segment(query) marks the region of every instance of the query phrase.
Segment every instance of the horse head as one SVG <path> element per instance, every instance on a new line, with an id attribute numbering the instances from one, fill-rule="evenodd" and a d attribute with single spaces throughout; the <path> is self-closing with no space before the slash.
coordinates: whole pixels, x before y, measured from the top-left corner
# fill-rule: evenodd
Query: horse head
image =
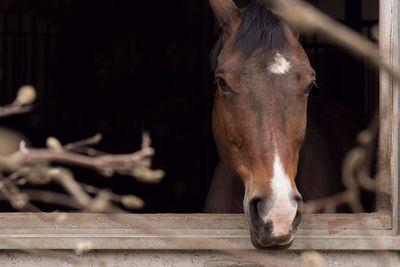
<path id="1" fill-rule="evenodd" d="M 269 9 L 256 1 L 240 11 L 231 0 L 210 0 L 211 6 L 222 28 L 222 33 L 213 51 L 215 77 L 217 85 L 213 113 L 213 132 L 221 160 L 240 176 L 245 187 L 245 195 L 243 201 L 243 207 L 249 222 L 252 244 L 259 248 L 290 246 L 295 232 L 301 220 L 302 199 L 295 184 L 299 154 L 305 135 L 307 119 L 306 113 L 309 92 L 315 81 L 315 73 L 294 31 L 282 20 Z"/>

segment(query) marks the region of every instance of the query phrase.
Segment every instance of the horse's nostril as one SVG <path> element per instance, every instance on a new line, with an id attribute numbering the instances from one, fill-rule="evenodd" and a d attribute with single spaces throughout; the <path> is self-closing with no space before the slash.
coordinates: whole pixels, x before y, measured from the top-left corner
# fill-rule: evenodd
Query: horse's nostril
<path id="1" fill-rule="evenodd" d="M 263 208 L 262 207 L 265 201 L 264 198 L 260 197 L 254 197 L 250 200 L 249 205 L 249 212 L 250 218 L 255 227 L 260 227 L 264 225 L 264 222 L 260 213 Z"/>
<path id="2" fill-rule="evenodd" d="M 297 210 L 294 219 L 292 223 L 291 229 L 292 231 L 295 230 L 300 223 L 302 219 L 303 201 L 303 200 L 300 194 L 297 194 L 293 196 L 293 199 L 296 201 L 297 205 Z"/>
<path id="3" fill-rule="evenodd" d="M 302 195 L 296 194 L 293 196 L 293 200 L 297 202 L 298 203 L 303 201 L 302 197 L 300 196 Z"/>
<path id="4" fill-rule="evenodd" d="M 300 223 L 302 219 L 302 212 L 300 208 L 298 208 L 297 213 L 296 211 L 295 217 L 292 223 L 291 229 L 292 231 L 295 230 Z"/>

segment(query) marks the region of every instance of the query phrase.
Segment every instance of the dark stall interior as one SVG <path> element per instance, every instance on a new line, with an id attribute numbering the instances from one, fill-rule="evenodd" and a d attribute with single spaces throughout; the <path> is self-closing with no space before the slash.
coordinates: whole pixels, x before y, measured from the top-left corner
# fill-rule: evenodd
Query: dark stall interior
<path id="1" fill-rule="evenodd" d="M 209 67 L 208 56 L 218 36 L 219 31 L 207 1 L 201 0 L 148 1 L 110 0 L 8 0 L 0 2 L 0 56 L 1 76 L 0 105 L 12 102 L 20 85 L 33 84 L 39 93 L 35 112 L 2 119 L 0 125 L 20 132 L 27 136 L 34 147 L 44 147 L 47 136 L 54 136 L 64 143 L 80 140 L 101 132 L 105 137 L 97 148 L 112 153 L 127 153 L 137 150 L 140 146 L 142 131 L 148 131 L 151 135 L 156 154 L 153 163 L 154 167 L 165 170 L 166 176 L 159 185 L 146 185 L 129 178 L 117 175 L 111 178 L 100 177 L 96 172 L 74 168 L 74 172 L 80 181 L 102 187 L 107 187 L 120 194 L 136 194 L 146 202 L 146 207 L 139 212 L 201 212 L 218 158 L 213 140 L 211 128 L 211 116 L 214 91 L 213 76 Z M 355 134 L 368 123 L 378 106 L 378 71 L 334 47 L 322 38 L 314 36 L 301 36 L 301 41 L 317 74 L 319 88 L 314 88 L 311 97 L 314 108 L 319 112 L 329 111 L 334 121 L 340 124 L 341 133 L 347 141 L 345 150 L 354 145 Z M 327 1 L 309 0 L 316 6 L 373 40 L 374 27 L 377 23 L 378 0 L 357 0 Z M 373 209 L 372 195 L 365 193 L 367 210 Z M 59 207 L 38 205 L 45 210 L 63 209 Z M 1 203 L 1 211 L 13 210 L 5 203 Z M 330 122 L 330 115 L 326 115 L 322 120 Z M 57 186 L 52 185 L 49 190 L 61 190 Z M 237 1 L 240 6 L 245 6 L 247 1 Z"/>

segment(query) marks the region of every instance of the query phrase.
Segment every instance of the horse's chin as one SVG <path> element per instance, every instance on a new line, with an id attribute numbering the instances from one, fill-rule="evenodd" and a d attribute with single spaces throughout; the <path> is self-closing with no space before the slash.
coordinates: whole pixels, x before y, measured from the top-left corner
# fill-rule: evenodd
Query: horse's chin
<path id="1" fill-rule="evenodd" d="M 291 234 L 289 238 L 287 240 L 281 241 L 283 240 L 275 241 L 264 241 L 263 238 L 257 238 L 257 234 L 256 234 L 251 231 L 251 241 L 254 247 L 261 250 L 282 250 L 290 248 L 293 242 L 294 236 L 294 234 Z"/>

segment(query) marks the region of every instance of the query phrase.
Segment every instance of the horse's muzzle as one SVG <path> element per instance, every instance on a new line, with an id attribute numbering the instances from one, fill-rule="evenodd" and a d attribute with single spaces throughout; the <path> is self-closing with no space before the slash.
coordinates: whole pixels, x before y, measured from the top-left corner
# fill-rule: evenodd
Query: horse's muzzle
<path id="1" fill-rule="evenodd" d="M 293 241 L 294 235 L 301 221 L 302 215 L 302 204 L 301 197 L 295 195 L 295 199 L 297 203 L 297 210 L 294 217 L 289 218 L 284 211 L 280 214 L 275 214 L 273 218 L 268 216 L 268 211 L 271 210 L 265 198 L 259 197 L 255 197 L 250 200 L 247 208 L 244 209 L 249 220 L 249 224 L 252 244 L 259 249 L 285 249 L 290 247 Z"/>

